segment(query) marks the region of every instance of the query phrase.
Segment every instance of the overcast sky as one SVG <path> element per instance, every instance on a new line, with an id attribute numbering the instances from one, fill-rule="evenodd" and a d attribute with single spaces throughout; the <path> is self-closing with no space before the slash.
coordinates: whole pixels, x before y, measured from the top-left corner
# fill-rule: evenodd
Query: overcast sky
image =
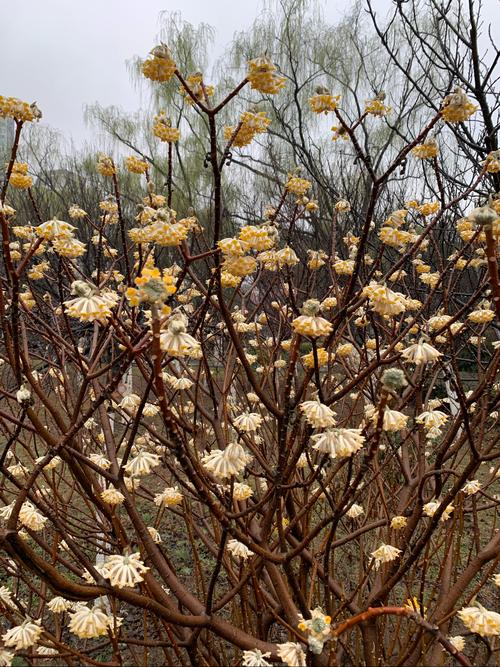
<path id="1" fill-rule="evenodd" d="M 215 55 L 219 55 L 230 41 L 235 31 L 249 27 L 262 9 L 263 0 L 0 0 L 0 94 L 18 97 L 27 101 L 36 100 L 44 115 L 44 121 L 80 144 L 92 133 L 84 124 L 83 107 L 96 101 L 103 105 L 115 104 L 127 111 L 134 111 L 141 106 L 140 91 L 131 84 L 125 61 L 136 55 L 145 56 L 154 44 L 160 26 L 159 15 L 162 10 L 181 12 L 183 18 L 192 23 L 207 22 L 216 29 Z M 323 0 L 326 18 L 334 23 L 349 4 L 349 0 Z M 493 19 L 500 14 L 500 0 L 484 0 L 489 18 Z M 391 0 L 374 0 L 381 13 L 385 13 Z"/>

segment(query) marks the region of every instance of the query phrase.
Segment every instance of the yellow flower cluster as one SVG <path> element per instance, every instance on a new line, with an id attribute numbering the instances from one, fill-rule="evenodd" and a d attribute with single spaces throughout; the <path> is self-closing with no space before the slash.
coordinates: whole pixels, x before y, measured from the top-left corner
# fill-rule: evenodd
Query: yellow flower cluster
<path id="1" fill-rule="evenodd" d="M 463 218 L 458 220 L 456 224 L 456 228 L 462 240 L 466 242 L 470 241 L 473 237 L 476 231 L 476 227 L 472 221 L 466 218 Z"/>
<path id="2" fill-rule="evenodd" d="M 412 239 L 412 235 L 407 231 L 384 225 L 381 228 L 378 235 L 380 239 L 384 244 L 397 249 L 404 248 Z"/>
<path id="3" fill-rule="evenodd" d="M 349 135 L 345 127 L 341 126 L 333 126 L 332 125 L 331 130 L 333 133 L 332 137 L 332 141 L 336 141 L 339 139 L 349 140 Z"/>
<path id="4" fill-rule="evenodd" d="M 99 154 L 96 169 L 102 176 L 109 177 L 113 176 L 116 172 L 115 164 L 112 158 L 103 154 Z"/>
<path id="5" fill-rule="evenodd" d="M 183 219 L 176 221 L 176 211 L 165 208 L 161 208 L 157 210 L 151 209 L 148 215 L 144 219 L 145 223 L 143 227 L 133 228 L 128 231 L 128 235 L 134 243 L 142 244 L 145 243 L 154 243 L 160 246 L 167 247 L 178 247 L 187 238 L 189 231 L 198 229 L 198 223 L 197 219 L 193 217 Z"/>
<path id="6" fill-rule="evenodd" d="M 333 326 L 328 320 L 318 315 L 320 308 L 320 303 L 314 299 L 310 299 L 304 302 L 301 312 L 303 313 L 292 321 L 292 326 L 295 332 L 300 335 L 315 338 L 328 335 L 332 330 Z"/>
<path id="7" fill-rule="evenodd" d="M 241 115 L 240 120 L 239 127 L 230 126 L 224 127 L 224 139 L 229 142 L 234 133 L 233 144 L 236 147 L 243 147 L 249 145 L 255 136 L 257 134 L 266 132 L 271 121 L 264 112 L 256 112 L 246 111 Z"/>
<path id="8" fill-rule="evenodd" d="M 251 256 L 241 256 L 229 254 L 224 257 L 222 265 L 222 270 L 227 273 L 240 278 L 249 275 L 255 271 L 257 267 L 257 260 Z"/>
<path id="9" fill-rule="evenodd" d="M 490 309 L 488 303 L 483 303 L 480 308 L 469 313 L 468 318 L 471 322 L 478 324 L 488 324 L 494 319 L 495 315 L 494 311 Z"/>
<path id="10" fill-rule="evenodd" d="M 354 260 L 348 259 L 344 260 L 338 259 L 340 260 L 335 260 L 332 264 L 333 269 L 337 275 L 352 275 L 354 268 Z"/>
<path id="11" fill-rule="evenodd" d="M 112 309 L 118 301 L 118 295 L 113 292 L 107 292 L 100 294 L 90 285 L 83 281 L 75 281 L 72 285 L 72 293 L 76 298 L 64 302 L 68 315 L 83 322 L 91 322 L 95 321 L 103 323 L 111 316 Z"/>
<path id="12" fill-rule="evenodd" d="M 271 234 L 271 227 L 265 224 L 261 226 L 247 225 L 241 229 L 238 238 L 229 237 L 219 241 L 218 246 L 223 255 L 221 281 L 222 287 L 237 287 L 242 278 L 254 272 L 257 267 L 257 260 L 261 261 L 265 269 L 272 265 L 274 271 L 288 262 L 295 263 L 298 259 L 291 248 L 286 247 L 277 252 L 271 249 L 275 243 L 275 239 Z M 261 251 L 257 257 L 247 254 L 252 251 Z"/>
<path id="13" fill-rule="evenodd" d="M 368 298 L 370 306 L 374 311 L 385 317 L 393 317 L 405 311 L 406 309 L 406 300 L 403 294 L 391 290 L 385 286 L 374 283 L 371 283 L 362 290 L 362 295 Z"/>
<path id="14" fill-rule="evenodd" d="M 391 107 L 385 105 L 382 99 L 374 98 L 374 99 L 365 101 L 365 113 L 368 114 L 380 117 L 384 117 L 392 111 Z"/>
<path id="15" fill-rule="evenodd" d="M 306 179 L 300 178 L 296 176 L 290 175 L 285 187 L 287 191 L 292 193 L 298 196 L 304 196 L 306 192 L 310 189 L 312 185 L 311 182 Z"/>
<path id="16" fill-rule="evenodd" d="M 265 94 L 276 94 L 285 86 L 285 77 L 276 74 L 277 68 L 267 56 L 262 56 L 248 61 L 248 68 L 247 78 L 250 83 L 252 89 L 257 90 Z"/>
<path id="17" fill-rule="evenodd" d="M 239 239 L 249 245 L 253 250 L 262 251 L 270 249 L 274 244 L 274 240 L 269 234 L 269 227 L 264 225 L 260 227 L 250 225 L 242 227 L 239 234 Z"/>
<path id="18" fill-rule="evenodd" d="M 318 114 L 323 113 L 325 114 L 336 109 L 341 98 L 341 95 L 333 96 L 326 88 L 318 87 L 313 96 L 309 98 L 308 102 L 312 111 Z"/>
<path id="19" fill-rule="evenodd" d="M 328 256 L 324 251 L 320 250 L 319 251 L 310 249 L 306 252 L 308 252 L 309 258 L 307 265 L 310 270 L 318 270 L 321 266 L 325 265 L 325 261 Z"/>
<path id="20" fill-rule="evenodd" d="M 161 141 L 171 143 L 178 141 L 180 137 L 180 129 L 171 127 L 171 122 L 164 111 L 162 111 L 154 117 L 153 134 L 161 140 Z"/>
<path id="21" fill-rule="evenodd" d="M 72 237 L 64 237 L 53 240 L 53 247 L 57 254 L 72 259 L 77 258 L 85 254 L 86 249 L 86 245 L 80 241 Z"/>
<path id="22" fill-rule="evenodd" d="M 176 289 L 174 276 L 163 271 L 163 274 L 157 267 L 151 266 L 145 266 L 142 271 L 140 276 L 136 277 L 135 282 L 138 288 L 129 287 L 125 293 L 132 306 L 137 306 L 141 303 L 159 304 L 163 304 L 168 297 L 176 292 Z"/>
<path id="23" fill-rule="evenodd" d="M 215 90 L 214 86 L 205 84 L 203 81 L 203 74 L 197 71 L 196 73 L 189 75 L 186 82 L 191 92 L 198 101 L 205 101 L 205 95 L 209 97 L 213 96 Z M 182 83 L 179 88 L 179 93 L 184 97 L 184 101 L 189 105 L 193 105 L 194 101 Z"/>
<path id="24" fill-rule="evenodd" d="M 13 187 L 17 189 L 27 189 L 31 187 L 32 183 L 32 179 L 28 174 L 28 164 L 26 163 L 15 162 L 13 166 L 9 181 L 9 184 Z"/>
<path id="25" fill-rule="evenodd" d="M 176 222 L 159 221 L 150 227 L 150 230 L 154 233 L 150 239 L 160 246 L 169 247 L 178 247 L 187 237 L 189 229 L 180 221 Z"/>
<path id="26" fill-rule="evenodd" d="M 490 636 L 500 636 L 500 614 L 486 609 L 476 602 L 476 606 L 472 607 L 462 608 L 458 613 L 459 618 L 470 631 L 485 637 Z"/>
<path id="27" fill-rule="evenodd" d="M 148 170 L 148 165 L 146 161 L 136 157 L 137 156 L 130 156 L 125 159 L 125 164 L 128 170 L 133 173 L 139 174 L 143 174 Z"/>
<path id="28" fill-rule="evenodd" d="M 86 217 L 87 215 L 86 211 L 81 208 L 77 205 L 76 204 L 72 204 L 68 210 L 68 213 L 71 219 L 81 219 Z"/>
<path id="29" fill-rule="evenodd" d="M 298 628 L 307 634 L 309 649 L 314 653 L 318 654 L 322 652 L 324 644 L 331 638 L 331 617 L 323 613 L 320 608 L 316 608 L 310 611 L 310 619 L 304 619 L 302 615 L 299 615 L 299 621 Z"/>
<path id="30" fill-rule="evenodd" d="M 500 173 L 500 150 L 490 152 L 487 157 L 485 163 L 487 173 Z"/>
<path id="31" fill-rule="evenodd" d="M 439 204 L 436 200 L 435 202 L 428 202 L 423 204 L 416 207 L 419 212 L 424 216 L 435 214 L 439 211 Z"/>
<path id="32" fill-rule="evenodd" d="M 457 87 L 454 92 L 444 98 L 441 110 L 441 115 L 445 122 L 452 123 L 458 123 L 466 121 L 469 118 L 476 112 L 479 107 L 473 104 L 462 89 Z"/>
<path id="33" fill-rule="evenodd" d="M 329 355 L 327 350 L 322 347 L 318 347 L 316 351 L 317 352 L 318 366 L 320 367 L 325 365 L 328 363 Z M 307 354 L 302 356 L 302 360 L 304 364 L 307 368 L 314 368 L 315 364 L 313 350 Z"/>
<path id="34" fill-rule="evenodd" d="M 86 250 L 86 245 L 75 238 L 73 234 L 75 227 L 69 223 L 54 218 L 39 225 L 34 229 L 37 235 L 46 240 L 50 240 L 56 253 L 62 256 L 70 258 L 77 258 L 84 254 Z"/>
<path id="35" fill-rule="evenodd" d="M 28 272 L 28 277 L 32 280 L 40 280 L 45 277 L 45 273 L 50 267 L 49 262 L 41 262 L 38 264 L 32 266 Z"/>
<path id="36" fill-rule="evenodd" d="M 418 145 L 413 148 L 411 152 L 416 158 L 423 159 L 430 159 L 435 158 L 438 154 L 439 150 L 438 145 L 435 138 L 432 137 L 422 144 Z"/>
<path id="37" fill-rule="evenodd" d="M 22 122 L 36 121 L 40 119 L 42 115 L 35 103 L 30 104 L 14 97 L 5 97 L 0 95 L 0 117 L 10 117 L 17 121 Z"/>
<path id="38" fill-rule="evenodd" d="M 144 61 L 141 68 L 143 75 L 151 80 L 161 82 L 167 82 L 172 78 L 176 70 L 176 65 L 167 46 L 162 44 L 153 49 L 150 53 L 150 57 Z"/>
<path id="39" fill-rule="evenodd" d="M 227 271 L 221 271 L 221 283 L 222 287 L 227 288 L 236 288 L 240 285 L 241 281 L 241 277 L 232 274 Z"/>

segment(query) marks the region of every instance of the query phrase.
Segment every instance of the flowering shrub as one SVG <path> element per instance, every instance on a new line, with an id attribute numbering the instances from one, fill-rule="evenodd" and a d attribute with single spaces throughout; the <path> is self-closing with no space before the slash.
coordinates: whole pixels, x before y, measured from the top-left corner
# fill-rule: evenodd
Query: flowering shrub
<path id="1" fill-rule="evenodd" d="M 483 189 L 499 157 L 491 154 L 472 186 L 453 200 L 401 202 L 388 216 L 377 204 L 390 177 L 406 159 L 433 160 L 433 177 L 439 179 L 439 131 L 443 124 L 468 122 L 478 106 L 458 88 L 381 172 L 370 163 L 358 139 L 367 123 L 380 122 L 392 112 L 381 94 L 367 101 L 360 117 L 350 124 L 343 115 L 341 98 L 320 87 L 303 113 L 334 114 L 370 184 L 370 199 L 361 221 L 361 233 L 325 247 L 308 248 L 306 235 L 296 245 L 290 232 L 316 209 L 314 182 L 293 171 L 282 182 L 264 219 L 223 234 L 223 175 L 231 148 L 244 147 L 272 127 L 272 118 L 253 108 L 239 116 L 237 125 L 223 127 L 218 118 L 245 87 L 267 95 L 286 95 L 286 80 L 267 56 L 250 60 L 246 78 L 222 100 L 199 74 L 184 77 L 169 49 L 160 44 L 143 63 L 142 73 L 159 85 L 177 86 L 186 103 L 207 120 L 212 189 L 210 225 L 204 229 L 192 212 L 172 209 L 175 191 L 173 143 L 183 139 L 164 111 L 154 116 L 153 136 L 168 144 L 168 176 L 165 193 L 153 182 L 145 156 L 128 156 L 124 165 L 144 183 L 143 201 L 134 223 L 124 216 L 119 167 L 111 156 L 100 154 L 95 167 L 114 194 L 99 204 L 103 215 L 96 221 L 77 203 L 67 202 L 70 221 L 42 218 L 35 204 L 35 224 L 17 218 L 9 199 L 12 187 L 33 195 L 29 165 L 16 161 L 22 127 L 40 116 L 34 105 L 0 97 L 0 114 L 14 118 L 18 129 L 1 198 L 3 264 L 0 318 L 2 329 L 0 552 L 5 583 L 0 590 L 2 629 L 1 664 L 9 664 L 14 654 L 81 664 L 117 664 L 268 665 L 280 660 L 287 665 L 420 664 L 439 647 L 466 666 L 468 646 L 500 634 L 500 616 L 475 600 L 495 584 L 500 539 L 490 520 L 499 503 L 492 489 L 498 474 L 498 369 L 500 350 L 493 332 L 500 315 L 500 289 L 496 255 L 500 233 L 500 201 L 493 193 L 464 218 L 454 219 L 457 204 Z M 450 258 L 439 255 L 437 230 L 453 220 L 462 242 Z M 469 272 L 474 287 L 460 309 L 450 305 L 450 295 L 464 272 Z M 466 379 L 460 368 L 460 350 L 468 344 L 478 351 L 473 377 Z M 338 199 L 330 229 L 333 240 L 340 217 L 352 214 L 349 200 Z M 96 250 L 96 264 L 88 262 L 89 237 Z"/>

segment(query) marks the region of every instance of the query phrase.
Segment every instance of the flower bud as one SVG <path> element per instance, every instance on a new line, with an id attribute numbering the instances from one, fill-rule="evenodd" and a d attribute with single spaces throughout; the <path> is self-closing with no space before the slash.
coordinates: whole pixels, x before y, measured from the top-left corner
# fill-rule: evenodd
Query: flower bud
<path id="1" fill-rule="evenodd" d="M 381 379 L 382 384 L 384 388 L 390 391 L 398 391 L 404 388 L 408 384 L 405 378 L 404 372 L 397 368 L 389 368 L 383 372 Z"/>

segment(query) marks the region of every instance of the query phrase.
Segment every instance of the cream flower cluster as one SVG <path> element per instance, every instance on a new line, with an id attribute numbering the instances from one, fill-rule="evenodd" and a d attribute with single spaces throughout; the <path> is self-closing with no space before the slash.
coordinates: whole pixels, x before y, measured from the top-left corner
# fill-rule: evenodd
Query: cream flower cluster
<path id="1" fill-rule="evenodd" d="M 217 478 L 223 480 L 230 477 L 235 476 L 242 472 L 248 463 L 252 460 L 252 456 L 246 452 L 240 443 L 229 443 L 224 450 L 215 450 L 202 456 L 201 460 L 203 467 Z"/>

